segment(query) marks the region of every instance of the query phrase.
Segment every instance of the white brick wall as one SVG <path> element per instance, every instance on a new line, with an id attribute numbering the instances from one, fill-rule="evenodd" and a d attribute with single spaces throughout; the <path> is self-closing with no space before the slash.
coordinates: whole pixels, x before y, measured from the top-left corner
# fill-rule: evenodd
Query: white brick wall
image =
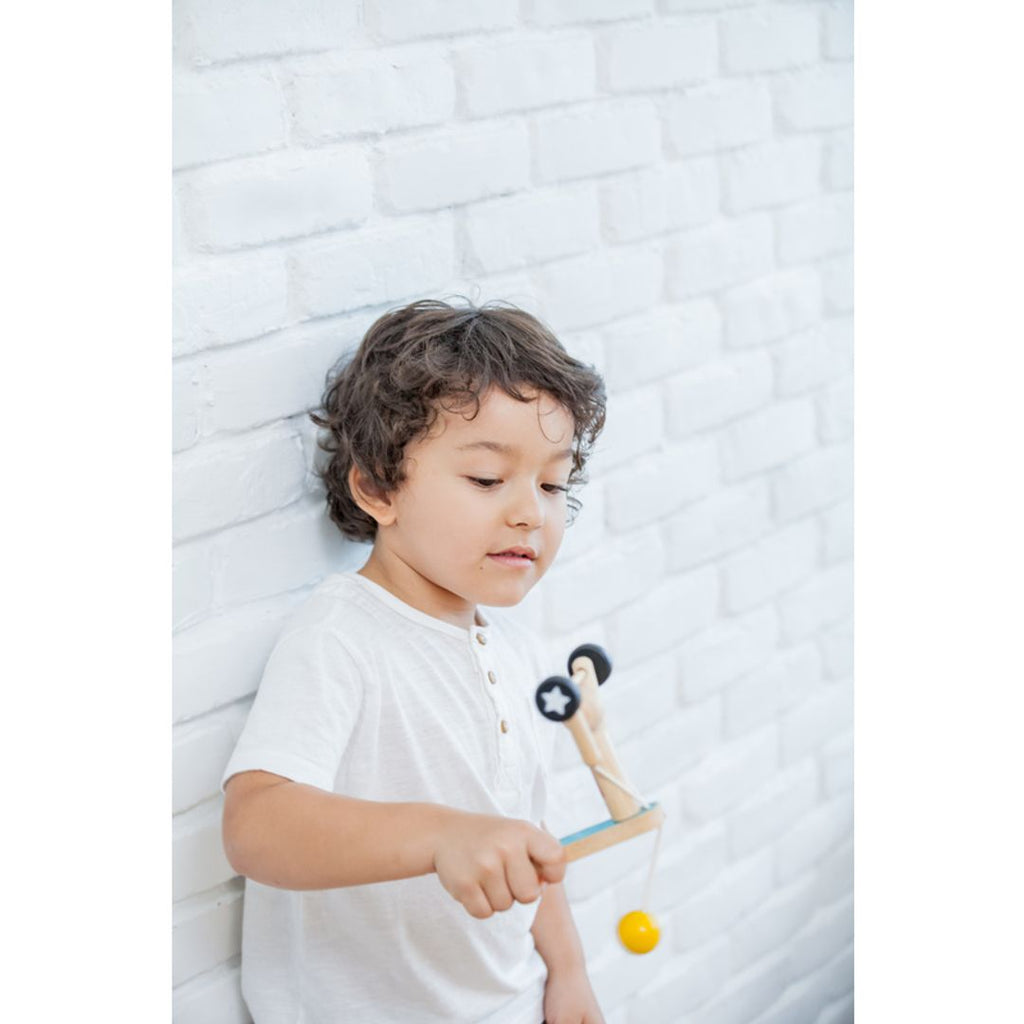
<path id="1" fill-rule="evenodd" d="M 453 116 L 455 104 L 455 76 L 444 50 L 435 45 L 399 47 L 392 51 L 372 50 L 362 54 L 308 60 L 297 67 L 289 82 L 289 92 L 294 124 L 298 139 L 303 145 L 315 146 L 354 135 L 385 132 L 445 122 Z"/>
<path id="2" fill-rule="evenodd" d="M 634 783 L 669 810 L 653 892 L 664 940 L 647 958 L 624 954 L 613 932 L 618 915 L 634 907 L 647 873 L 651 843 L 627 844 L 571 868 L 568 889 L 608 1022 L 852 1022 L 852 0 L 287 0 L 174 0 L 174 910 L 174 1019 L 182 1024 L 247 1022 L 238 987 L 242 890 L 220 850 L 218 781 L 284 617 L 326 573 L 362 564 L 367 549 L 344 541 L 327 519 L 312 471 L 314 433 L 304 411 L 318 400 L 326 371 L 386 307 L 419 296 L 514 300 L 545 318 L 575 353 L 604 372 L 610 393 L 608 425 L 593 461 L 583 510 L 549 576 L 520 610 L 559 659 L 583 639 L 606 644 L 617 665 L 605 693 L 614 736 Z M 558 747 L 562 796 L 587 825 L 602 807 L 570 744 Z"/>

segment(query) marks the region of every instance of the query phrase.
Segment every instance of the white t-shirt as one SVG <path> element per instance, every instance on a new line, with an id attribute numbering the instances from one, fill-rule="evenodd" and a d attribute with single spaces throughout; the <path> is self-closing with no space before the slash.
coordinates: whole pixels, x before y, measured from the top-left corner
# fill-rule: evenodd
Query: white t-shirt
<path id="1" fill-rule="evenodd" d="M 468 811 L 522 818 L 539 825 L 544 815 L 555 731 L 534 707 L 534 689 L 549 672 L 535 634 L 511 619 L 477 611 L 478 624 L 467 630 L 420 612 L 354 571 L 326 578 L 290 618 L 267 663 L 254 704 L 221 782 L 245 770 L 262 770 L 351 797 L 380 801 L 440 803 Z M 539 904 L 514 906 L 485 920 L 474 919 L 431 874 L 410 879 L 319 891 L 288 891 L 247 880 L 243 918 L 242 991 L 256 1024 L 443 1023 L 541 1024 L 546 967 L 529 933 Z"/>

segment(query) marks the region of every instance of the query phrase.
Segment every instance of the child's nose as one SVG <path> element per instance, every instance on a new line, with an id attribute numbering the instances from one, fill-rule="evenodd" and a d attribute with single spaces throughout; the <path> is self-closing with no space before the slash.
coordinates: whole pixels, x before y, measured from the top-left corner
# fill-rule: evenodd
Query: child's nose
<path id="1" fill-rule="evenodd" d="M 544 524 L 544 509 L 541 492 L 537 487 L 530 485 L 525 485 L 514 490 L 512 503 L 509 509 L 509 521 L 512 525 L 536 528 Z"/>

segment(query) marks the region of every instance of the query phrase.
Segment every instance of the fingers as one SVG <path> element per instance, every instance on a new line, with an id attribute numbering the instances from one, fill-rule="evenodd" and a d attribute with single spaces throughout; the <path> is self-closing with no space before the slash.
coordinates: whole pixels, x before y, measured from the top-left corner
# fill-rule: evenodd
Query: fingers
<path id="1" fill-rule="evenodd" d="M 563 853 L 563 859 L 557 863 L 538 865 L 538 868 L 541 880 L 546 883 L 556 884 L 560 882 L 564 879 L 566 868 L 566 864 Z"/>
<path id="2" fill-rule="evenodd" d="M 485 919 L 491 917 L 494 911 L 481 886 L 469 886 L 456 897 L 472 917 L 479 919 Z"/>
<path id="3" fill-rule="evenodd" d="M 542 881 L 553 883 L 561 882 L 564 878 L 566 867 L 566 854 L 565 849 L 559 841 L 549 834 L 539 829 L 534 829 L 531 833 L 528 843 L 528 851 L 531 859 L 536 865 Z"/>
<path id="4" fill-rule="evenodd" d="M 544 882 L 539 876 L 537 865 L 526 856 L 520 856 L 509 860 L 506 865 L 506 874 L 508 886 L 514 899 L 520 903 L 527 904 L 535 902 L 540 896 L 543 890 Z"/>
<path id="5" fill-rule="evenodd" d="M 507 910 L 513 905 L 514 899 L 507 882 L 504 865 L 500 865 L 493 870 L 488 872 L 481 881 L 482 888 L 492 912 L 502 912 Z"/>
<path id="6" fill-rule="evenodd" d="M 515 902 L 526 904 L 534 903 L 542 894 L 545 884 L 538 874 L 538 867 L 527 857 L 524 849 L 517 855 L 510 856 L 502 863 L 490 866 L 480 876 L 477 884 L 469 886 L 460 895 L 460 901 L 472 916 L 483 919 L 510 909 Z"/>
<path id="7" fill-rule="evenodd" d="M 501 913 L 508 909 L 515 902 L 507 884 L 503 873 L 501 879 L 488 879 L 483 884 L 483 892 L 486 897 L 492 913 Z"/>
<path id="8" fill-rule="evenodd" d="M 486 919 L 495 913 L 509 910 L 515 901 L 506 879 L 506 867 L 503 857 L 493 853 L 478 860 L 472 875 L 453 894 L 471 915 L 479 919 Z"/>
<path id="9" fill-rule="evenodd" d="M 515 902 L 526 904 L 535 903 L 542 895 L 545 884 L 562 882 L 566 867 L 566 852 L 557 839 L 528 822 L 503 820 L 499 822 L 484 819 L 485 828 L 476 836 L 459 836 L 458 841 L 435 856 L 435 867 L 442 884 L 472 917 L 482 919 L 509 910 Z"/>

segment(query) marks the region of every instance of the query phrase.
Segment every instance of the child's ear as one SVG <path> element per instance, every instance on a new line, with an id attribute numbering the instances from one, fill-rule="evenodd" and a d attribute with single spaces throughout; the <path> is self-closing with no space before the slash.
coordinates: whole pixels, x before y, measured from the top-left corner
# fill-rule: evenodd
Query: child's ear
<path id="1" fill-rule="evenodd" d="M 389 497 L 385 494 L 353 463 L 348 473 L 348 486 L 354 500 L 358 506 L 381 526 L 390 526 L 396 521 L 396 511 Z"/>

